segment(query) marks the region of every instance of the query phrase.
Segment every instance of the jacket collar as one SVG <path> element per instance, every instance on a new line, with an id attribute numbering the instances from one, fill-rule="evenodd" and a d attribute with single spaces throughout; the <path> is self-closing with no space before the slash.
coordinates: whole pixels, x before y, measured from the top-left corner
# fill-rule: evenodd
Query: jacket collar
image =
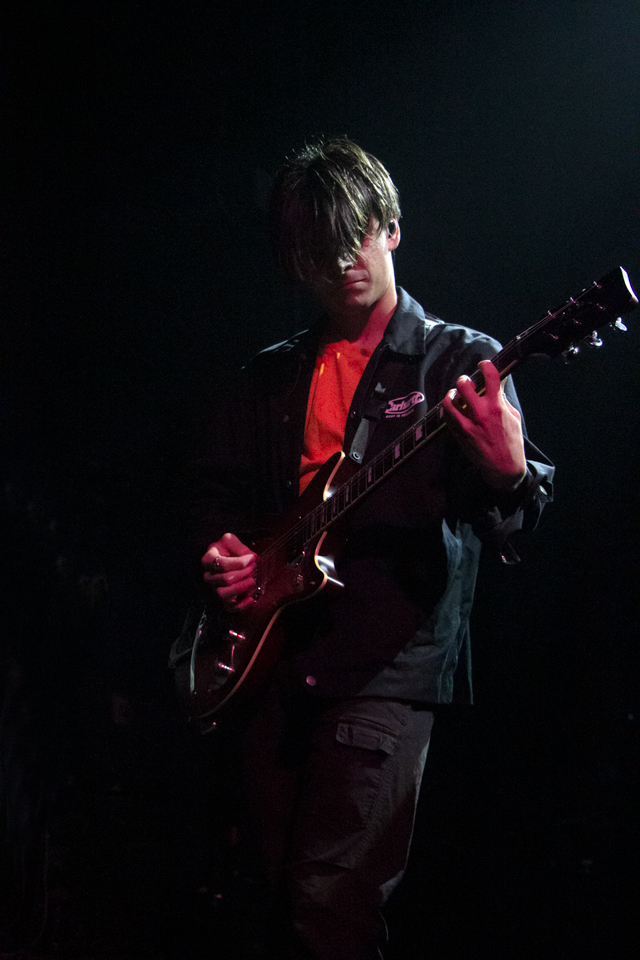
<path id="1" fill-rule="evenodd" d="M 425 355 L 427 338 L 433 328 L 443 322 L 433 315 L 426 313 L 420 304 L 415 300 L 402 288 L 397 287 L 398 301 L 396 309 L 389 322 L 381 343 L 381 347 L 387 347 L 395 353 L 411 356 Z M 299 355 L 302 360 L 314 360 L 318 351 L 325 324 L 323 316 L 314 325 L 286 341 L 277 344 L 262 352 L 266 354 L 275 353 L 282 355 L 293 352 Z"/>
<path id="2" fill-rule="evenodd" d="M 419 303 L 415 300 L 402 288 L 397 287 L 398 303 L 396 309 L 389 322 L 383 338 L 383 343 L 395 353 L 416 356 L 425 355 L 427 337 L 433 327 L 443 323 L 437 317 L 426 313 Z"/>

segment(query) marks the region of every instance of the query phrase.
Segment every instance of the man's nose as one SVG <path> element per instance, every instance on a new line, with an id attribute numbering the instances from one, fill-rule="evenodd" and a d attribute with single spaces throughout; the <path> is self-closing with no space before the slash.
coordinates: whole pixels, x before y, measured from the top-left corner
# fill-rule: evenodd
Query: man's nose
<path id="1" fill-rule="evenodd" d="M 354 263 L 354 260 L 341 257 L 339 257 L 337 262 L 341 273 L 345 273 L 349 268 L 353 267 Z"/>

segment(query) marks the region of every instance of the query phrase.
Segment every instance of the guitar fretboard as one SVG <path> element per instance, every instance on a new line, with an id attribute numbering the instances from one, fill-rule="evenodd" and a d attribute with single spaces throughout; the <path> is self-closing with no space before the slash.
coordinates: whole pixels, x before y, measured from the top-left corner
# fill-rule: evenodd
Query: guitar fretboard
<path id="1" fill-rule="evenodd" d="M 618 268 L 584 290 L 576 299 L 572 298 L 555 311 L 550 311 L 524 332 L 513 339 L 491 359 L 503 381 L 524 359 L 537 354 L 552 357 L 580 342 L 593 330 L 613 321 L 617 314 L 633 310 L 637 303 L 624 268 Z M 317 538 L 412 455 L 436 436 L 445 425 L 443 405 L 441 401 L 422 418 L 402 433 L 322 502 L 297 521 L 282 537 L 267 548 L 258 563 L 258 579 L 268 578 L 275 556 L 283 550 L 289 562 L 293 562 L 303 554 L 309 544 Z M 471 379 L 478 393 L 482 393 L 485 388 L 483 373 L 477 368 Z"/>

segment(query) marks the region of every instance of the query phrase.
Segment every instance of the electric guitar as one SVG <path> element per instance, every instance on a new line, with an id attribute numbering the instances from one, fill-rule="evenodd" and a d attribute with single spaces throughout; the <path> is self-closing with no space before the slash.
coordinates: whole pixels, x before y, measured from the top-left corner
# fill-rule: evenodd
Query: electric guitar
<path id="1" fill-rule="evenodd" d="M 270 527 L 268 537 L 252 545 L 259 557 L 255 573 L 256 587 L 253 605 L 234 614 L 223 613 L 213 604 L 188 615 L 182 634 L 172 647 L 170 665 L 175 668 L 178 695 L 190 717 L 199 723 L 203 733 L 215 728 L 217 712 L 231 703 L 240 703 L 264 683 L 280 654 L 285 639 L 279 615 L 291 604 L 308 599 L 323 589 L 342 587 L 335 570 L 330 534 L 343 515 L 445 427 L 441 402 L 362 467 L 357 467 L 340 451 L 327 461 L 291 511 Z M 514 338 L 492 358 L 502 379 L 529 357 L 577 353 L 582 343 L 601 346 L 597 331 L 608 325 L 627 330 L 619 317 L 635 309 L 638 302 L 624 268 L 615 269 Z M 479 368 L 471 378 L 479 393 L 485 388 L 482 374 Z"/>

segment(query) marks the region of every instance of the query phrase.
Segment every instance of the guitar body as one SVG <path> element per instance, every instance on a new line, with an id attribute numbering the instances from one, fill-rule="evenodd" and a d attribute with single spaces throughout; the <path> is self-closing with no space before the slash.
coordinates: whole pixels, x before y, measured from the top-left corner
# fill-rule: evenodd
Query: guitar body
<path id="1" fill-rule="evenodd" d="M 333 493 L 337 486 L 344 484 L 357 469 L 339 452 L 331 457 L 318 472 L 293 509 L 278 519 L 275 524 L 261 524 L 269 532 L 253 545 L 261 560 L 257 573 L 257 587 L 254 604 L 235 614 L 224 613 L 217 604 L 206 605 L 197 625 L 192 647 L 174 658 L 178 694 L 188 714 L 200 722 L 204 730 L 215 725 L 215 714 L 232 700 L 239 704 L 262 686 L 279 657 L 286 637 L 279 615 L 290 605 L 305 600 L 325 589 L 340 589 L 342 585 L 337 576 L 334 564 L 337 539 L 325 531 L 305 543 L 302 550 L 292 550 L 288 532 Z"/>
<path id="2" fill-rule="evenodd" d="M 229 703 L 239 702 L 261 685 L 279 658 L 285 638 L 279 614 L 290 605 L 308 598 L 325 589 L 341 587 L 334 565 L 337 524 L 349 509 L 445 427 L 441 402 L 361 467 L 356 467 L 339 451 L 325 463 L 294 508 L 273 525 L 266 524 L 268 535 L 253 545 L 257 554 L 255 603 L 237 614 L 223 614 L 212 603 L 192 625 L 188 620 L 181 636 L 173 646 L 169 664 L 175 668 L 178 694 L 188 714 L 201 724 L 203 732 L 215 726 L 217 712 Z M 625 270 L 621 267 L 610 272 L 512 340 L 492 359 L 503 380 L 531 355 L 551 357 L 576 353 L 581 343 L 600 346 L 596 331 L 610 325 L 626 330 L 619 317 L 634 310 L 638 303 Z M 471 378 L 477 391 L 484 392 L 483 373 L 478 369 Z"/>

